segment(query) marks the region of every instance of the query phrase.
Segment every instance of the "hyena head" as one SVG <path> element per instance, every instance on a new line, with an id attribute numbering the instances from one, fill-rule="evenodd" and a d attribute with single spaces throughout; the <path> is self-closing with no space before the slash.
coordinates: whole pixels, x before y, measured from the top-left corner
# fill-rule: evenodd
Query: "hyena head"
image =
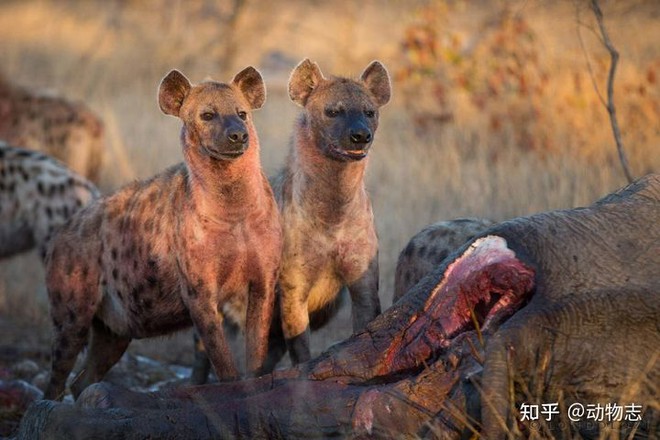
<path id="1" fill-rule="evenodd" d="M 265 85 L 259 72 L 254 67 L 247 67 L 236 75 L 230 84 L 209 81 L 193 86 L 185 76 L 177 70 L 173 70 L 165 76 L 160 85 L 158 97 L 160 108 L 166 114 L 178 117 L 183 121 L 182 136 L 184 140 L 184 148 L 188 149 L 192 148 L 196 151 L 187 151 L 183 153 L 206 156 L 217 160 L 230 161 L 243 155 L 250 144 L 250 137 L 255 136 L 250 114 L 250 111 L 261 107 L 265 100 Z"/>
<path id="2" fill-rule="evenodd" d="M 338 161 L 356 161 L 366 157 L 371 146 L 378 123 L 379 114 L 378 109 L 389 101 L 391 94 L 390 78 L 386 69 L 380 62 L 374 61 L 365 69 L 358 81 L 336 77 L 325 78 L 317 64 L 305 59 L 293 70 L 289 83 L 289 95 L 293 101 L 304 108 L 305 123 L 309 124 L 313 142 L 325 156 Z"/>

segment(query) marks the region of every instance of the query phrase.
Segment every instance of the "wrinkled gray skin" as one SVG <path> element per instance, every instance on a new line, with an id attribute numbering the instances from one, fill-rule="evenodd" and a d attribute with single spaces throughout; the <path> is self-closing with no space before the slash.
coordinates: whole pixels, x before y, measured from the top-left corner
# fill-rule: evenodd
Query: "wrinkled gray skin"
<path id="1" fill-rule="evenodd" d="M 508 402 L 509 374 L 522 376 L 548 389 L 561 389 L 568 393 L 565 402 L 610 403 L 612 391 L 624 392 L 639 379 L 633 372 L 649 371 L 649 383 L 660 383 L 658 368 L 659 360 L 652 357 L 660 345 L 660 312 L 658 306 L 660 269 L 658 221 L 648 230 L 644 225 L 658 216 L 657 175 L 648 179 L 657 186 L 648 193 L 649 199 L 648 212 L 631 221 L 627 219 L 629 213 L 609 212 L 609 206 L 634 189 L 604 199 L 596 204 L 608 215 L 594 217 L 588 209 L 542 214 L 525 220 L 515 219 L 490 229 L 491 221 L 477 218 L 442 221 L 426 227 L 412 238 L 399 256 L 396 270 L 394 303 L 440 264 L 438 260 L 456 251 L 468 240 L 491 234 L 503 236 L 514 246 L 534 250 L 526 259 L 545 262 L 542 268 L 545 280 L 529 305 L 504 324 L 489 340 L 483 377 L 484 397 L 493 403 L 481 405 L 485 426 L 490 426 L 488 438 L 495 438 L 515 429 Z M 631 228 L 630 235 L 622 235 L 619 221 L 638 222 L 640 228 Z M 535 377 L 531 372 L 545 367 L 545 361 L 553 365 L 544 378 Z M 660 390 L 656 385 L 638 397 L 647 400 Z M 572 237 L 549 245 L 546 240 L 559 237 Z M 581 398 L 571 400 L 570 393 L 580 389 Z M 629 341 L 636 339 L 645 343 L 629 346 Z M 556 223 L 545 226 L 549 216 Z M 602 347 L 621 347 L 600 352 Z M 507 370 L 507 358 L 513 369 Z M 626 355 L 621 357 L 624 346 Z"/>
<path id="2" fill-rule="evenodd" d="M 508 381 L 507 356 L 516 373 L 530 380 L 547 359 L 549 365 L 544 382 L 547 398 L 557 396 L 558 390 L 562 390 L 567 403 L 577 400 L 584 403 L 614 402 L 613 397 L 632 393 L 634 403 L 650 402 L 654 394 L 657 402 L 660 380 L 660 222 L 660 175 L 656 174 L 645 178 L 587 208 L 549 213 L 499 224 L 487 232 L 506 238 L 510 248 L 536 266 L 537 276 L 536 290 L 529 304 L 505 322 L 488 341 L 483 376 L 482 419 L 488 439 L 503 438 L 505 430 L 501 420 L 513 424 L 507 397 Z M 632 389 L 646 370 L 649 380 L 637 390 Z"/>
<path id="3" fill-rule="evenodd" d="M 143 438 L 148 435 L 164 438 L 216 438 L 242 438 L 248 433 L 251 438 L 324 438 L 332 436 L 376 438 L 413 437 L 459 438 L 465 428 L 448 408 L 454 407 L 481 422 L 481 433 L 486 439 L 517 438 L 531 434 L 517 432 L 517 415 L 510 410 L 509 391 L 514 390 L 516 403 L 580 402 L 584 404 L 635 403 L 644 405 L 645 417 L 636 434 L 656 437 L 660 426 L 657 412 L 647 411 L 647 405 L 658 402 L 660 376 L 660 175 L 650 175 L 586 208 L 544 213 L 498 224 L 480 235 L 504 237 L 516 260 L 533 270 L 534 288 L 524 291 L 528 301 L 484 331 L 485 349 L 476 344 L 474 357 L 458 335 L 448 343 L 438 322 L 455 318 L 455 310 L 432 307 L 438 304 L 449 304 L 436 288 L 452 276 L 449 269 L 474 241 L 451 254 L 438 268 L 360 332 L 304 365 L 255 380 L 179 390 L 179 395 L 150 395 L 101 389 L 84 409 L 44 401 L 34 406 L 23 419 L 18 439 L 57 436 L 69 438 Z M 489 283 L 507 287 L 507 281 L 494 273 L 476 272 Z M 599 435 L 579 424 L 572 427 L 587 439 Z M 470 374 L 479 381 L 481 392 L 466 385 Z M 565 431 L 542 432 L 543 436 L 571 437 Z M 450 299 L 461 295 L 461 286 L 446 292 Z M 475 367 L 475 358 L 484 365 L 481 375 Z M 517 386 L 509 388 L 509 377 L 515 378 Z M 468 326 L 463 335 L 475 337 Z"/>

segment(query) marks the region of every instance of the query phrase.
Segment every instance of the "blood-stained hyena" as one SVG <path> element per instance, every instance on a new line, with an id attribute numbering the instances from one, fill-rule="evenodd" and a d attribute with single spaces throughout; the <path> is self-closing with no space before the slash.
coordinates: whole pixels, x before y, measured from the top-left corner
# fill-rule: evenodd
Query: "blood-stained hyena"
<path id="1" fill-rule="evenodd" d="M 43 258 L 46 242 L 55 230 L 63 224 L 80 208 L 99 196 L 97 188 L 90 182 L 67 168 L 58 161 L 41 153 L 12 146 L 0 140 L 0 259 L 8 257 L 37 247 Z"/>
<path id="2" fill-rule="evenodd" d="M 146 181 L 134 183 L 83 209 L 52 239 L 47 258 L 47 284 L 55 332 L 52 355 L 52 376 L 44 397 L 51 399 L 61 397 L 67 377 L 92 328 L 84 370 L 70 387 L 75 397 L 89 384 L 101 379 L 123 354 L 131 339 L 149 337 L 170 333 L 193 324 L 201 337 L 220 380 L 235 379 L 238 373 L 223 331 L 224 314 L 246 329 L 247 370 L 251 373 L 259 372 L 265 359 L 282 247 L 282 235 L 279 215 L 272 191 L 260 165 L 258 141 L 250 110 L 261 108 L 265 99 L 265 86 L 257 69 L 249 67 L 237 74 L 229 84 L 208 81 L 194 86 L 178 71 L 172 71 L 161 81 L 158 104 L 164 113 L 179 117 L 183 122 L 181 137 L 185 161 Z"/>
<path id="3" fill-rule="evenodd" d="M 75 102 L 50 93 L 38 92 L 13 84 L 0 73 L 0 137 L 11 144 L 42 152 L 62 161 L 75 172 L 98 184 L 105 147 L 104 127 L 99 117 L 81 102 Z"/>
<path id="4" fill-rule="evenodd" d="M 305 59 L 293 70 L 289 83 L 289 97 L 304 109 L 293 132 L 293 147 L 284 170 L 273 180 L 273 187 L 282 216 L 284 235 L 284 247 L 279 287 L 282 329 L 293 364 L 310 359 L 309 329 L 319 327 L 331 314 L 325 313 L 338 299 L 340 290 L 346 285 L 351 295 L 353 331 L 360 330 L 381 312 L 378 290 L 378 243 L 371 204 L 363 181 L 370 150 L 378 124 L 379 108 L 389 101 L 391 93 L 390 79 L 385 67 L 378 61 L 371 62 L 357 81 L 339 77 L 325 78 L 317 64 Z M 277 348 L 277 338 L 272 336 L 271 349 Z"/>
<path id="5" fill-rule="evenodd" d="M 395 286 L 393 302 L 397 301 L 424 277 L 436 269 L 448 255 L 479 234 L 494 224 L 491 220 L 476 218 L 461 218 L 453 220 L 438 222 L 426 227 L 414 236 L 400 254 L 398 258 L 395 275 Z"/>

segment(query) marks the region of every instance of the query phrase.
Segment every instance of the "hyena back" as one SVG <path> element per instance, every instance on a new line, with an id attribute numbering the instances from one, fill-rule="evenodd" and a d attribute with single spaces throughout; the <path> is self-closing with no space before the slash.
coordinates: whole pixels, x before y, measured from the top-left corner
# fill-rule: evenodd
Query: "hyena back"
<path id="1" fill-rule="evenodd" d="M 393 302 L 397 301 L 423 278 L 439 266 L 447 256 L 467 242 L 483 232 L 494 224 L 491 220 L 476 218 L 463 218 L 453 220 L 437 222 L 424 228 L 412 238 L 400 254 L 398 258 L 395 275 L 395 288 Z"/>
<path id="2" fill-rule="evenodd" d="M 55 230 L 65 223 L 77 210 L 99 196 L 99 192 L 93 184 L 69 169 L 58 161 L 41 153 L 12 146 L 0 140 L 0 259 L 37 247 L 43 257 L 46 243 Z"/>
<path id="3" fill-rule="evenodd" d="M 265 89 L 261 75 L 251 66 L 236 75 L 230 84 L 206 82 L 193 86 L 179 71 L 173 71 L 160 82 L 159 103 L 164 113 L 180 117 L 183 123 L 181 137 L 185 161 L 146 181 L 134 183 L 84 209 L 51 241 L 47 264 L 47 283 L 55 332 L 53 347 L 51 380 L 45 395 L 49 400 L 60 396 L 77 355 L 85 343 L 91 327 L 91 337 L 83 372 L 70 387 L 76 397 L 89 384 L 101 379 L 123 354 L 131 339 L 163 335 L 193 324 L 204 342 L 217 375 L 222 380 L 237 378 L 237 370 L 223 332 L 224 309 L 246 329 L 246 343 L 249 354 L 247 369 L 251 372 L 259 372 L 267 353 L 267 337 L 271 319 L 282 244 L 279 214 L 268 182 L 261 170 L 258 142 L 250 111 L 261 107 L 265 99 Z"/>
<path id="4" fill-rule="evenodd" d="M 289 83 L 289 97 L 304 109 L 294 129 L 292 150 L 285 168 L 272 182 L 282 217 L 284 236 L 284 247 L 279 285 L 279 300 L 283 335 L 293 363 L 304 362 L 310 358 L 309 329 L 317 326 L 310 322 L 310 315 L 324 316 L 323 309 L 332 308 L 341 289 L 346 285 L 351 295 L 353 330 L 358 331 L 381 312 L 378 292 L 378 243 L 371 204 L 363 182 L 370 150 L 378 124 L 379 108 L 389 102 L 391 91 L 389 76 L 383 65 L 375 60 L 368 66 L 357 81 L 339 77 L 325 78 L 316 63 L 304 59 L 293 71 Z M 283 343 L 271 336 L 271 350 L 274 354 Z"/>
<path id="5" fill-rule="evenodd" d="M 11 83 L 0 73 L 0 137 L 11 144 L 42 152 L 63 162 L 72 170 L 98 184 L 105 147 L 104 127 L 99 117 L 81 102 L 70 101 L 60 96 L 29 90 Z"/>

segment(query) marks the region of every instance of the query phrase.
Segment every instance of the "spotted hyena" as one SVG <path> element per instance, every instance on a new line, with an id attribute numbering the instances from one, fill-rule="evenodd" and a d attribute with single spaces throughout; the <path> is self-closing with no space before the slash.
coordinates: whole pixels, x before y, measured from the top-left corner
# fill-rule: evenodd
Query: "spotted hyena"
<path id="1" fill-rule="evenodd" d="M 475 218 L 463 218 L 447 221 L 441 221 L 426 227 L 412 238 L 399 256 L 397 263 L 395 275 L 395 288 L 393 302 L 398 300 L 424 277 L 438 267 L 447 256 L 465 243 L 481 233 L 494 224 L 491 220 Z"/>
<path id="2" fill-rule="evenodd" d="M 179 71 L 172 71 L 160 82 L 159 105 L 163 113 L 179 117 L 183 123 L 181 138 L 185 161 L 145 181 L 134 183 L 84 208 L 52 239 L 47 258 L 47 284 L 55 332 L 52 355 L 52 376 L 45 397 L 51 399 L 61 396 L 68 375 L 91 330 L 91 337 L 83 371 L 70 387 L 75 397 L 90 383 L 100 380 L 122 355 L 132 338 L 144 338 L 170 333 L 193 324 L 205 345 L 217 375 L 222 380 L 236 379 L 238 372 L 223 332 L 223 318 L 228 317 L 246 329 L 247 365 L 248 372 L 259 372 L 266 356 L 268 331 L 272 315 L 282 244 L 282 235 L 279 215 L 272 191 L 261 169 L 258 140 L 250 110 L 259 109 L 265 100 L 265 86 L 257 69 L 248 67 L 236 75 L 229 84 L 210 81 L 193 86 Z"/>
<path id="3" fill-rule="evenodd" d="M 37 92 L 12 84 L 0 73 L 0 137 L 11 144 L 42 152 L 62 161 L 75 172 L 97 183 L 99 178 L 104 150 L 104 128 L 100 119 L 84 103 L 71 101 L 59 96 L 41 92 Z"/>
<path id="4" fill-rule="evenodd" d="M 93 184 L 70 170 L 58 161 L 41 153 L 12 146 L 0 140 L 0 259 L 37 247 L 43 256 L 46 242 L 55 230 L 63 224 L 80 208 L 99 196 L 98 190 Z"/>
<path id="5" fill-rule="evenodd" d="M 358 81 L 340 77 L 325 77 L 316 63 L 304 59 L 293 71 L 289 83 L 289 97 L 304 109 L 294 128 L 292 149 L 284 170 L 273 180 L 273 186 L 282 216 L 284 235 L 284 247 L 280 280 L 280 304 L 283 335 L 293 363 L 303 362 L 310 358 L 309 329 L 318 327 L 331 316 L 328 311 L 340 297 L 339 292 L 346 286 L 351 296 L 353 330 L 358 331 L 381 312 L 378 291 L 378 243 L 371 204 L 364 183 L 368 157 L 378 125 L 379 109 L 389 101 L 391 93 L 390 79 L 385 67 L 378 61 L 371 62 Z M 271 347 L 277 347 L 277 338 L 272 338 Z"/>

